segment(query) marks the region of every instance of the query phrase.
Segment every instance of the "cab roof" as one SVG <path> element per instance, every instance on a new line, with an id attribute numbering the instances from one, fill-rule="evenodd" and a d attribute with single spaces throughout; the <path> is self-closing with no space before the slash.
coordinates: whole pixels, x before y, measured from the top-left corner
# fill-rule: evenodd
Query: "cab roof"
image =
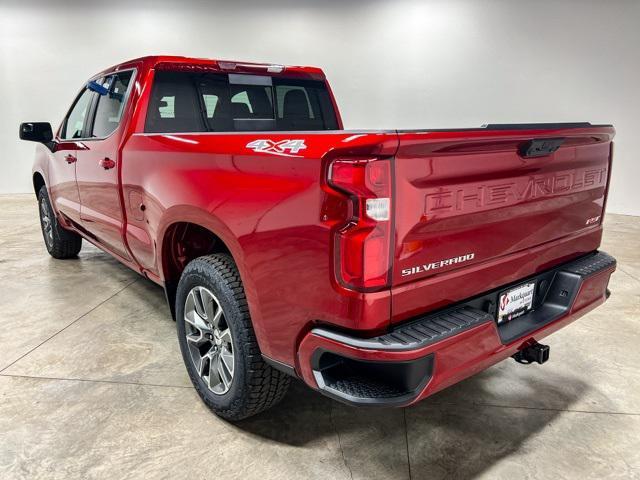
<path id="1" fill-rule="evenodd" d="M 207 71 L 227 73 L 247 73 L 276 75 L 280 74 L 322 80 L 326 78 L 321 68 L 310 66 L 294 66 L 270 63 L 260 63 L 229 60 L 197 58 L 193 57 L 175 56 L 153 55 L 138 58 L 126 61 L 109 68 L 95 76 L 98 76 L 142 64 L 143 68 L 169 70 L 194 71 Z"/>

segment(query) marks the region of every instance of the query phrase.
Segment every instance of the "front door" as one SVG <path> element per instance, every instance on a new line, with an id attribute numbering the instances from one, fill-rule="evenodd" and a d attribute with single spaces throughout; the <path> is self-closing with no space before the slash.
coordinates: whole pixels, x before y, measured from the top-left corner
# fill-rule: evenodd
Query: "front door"
<path id="1" fill-rule="evenodd" d="M 53 164 L 49 171 L 49 194 L 54 208 L 67 219 L 77 224 L 81 224 L 80 215 L 80 200 L 76 180 L 76 167 L 78 159 L 86 148 L 84 142 L 85 125 L 94 96 L 93 92 L 86 88 L 80 92 L 65 119 L 58 133 L 53 154 Z"/>
<path id="2" fill-rule="evenodd" d="M 96 82 L 104 88 L 96 96 L 90 112 L 89 137 L 84 143 L 86 147 L 76 163 L 76 175 L 81 207 L 81 219 L 83 228 L 108 250 L 128 260 L 132 259 L 123 240 L 124 219 L 118 178 L 120 166 L 119 147 L 122 136 L 121 120 L 124 116 L 124 111 L 133 78 L 133 69 L 105 76 Z"/>

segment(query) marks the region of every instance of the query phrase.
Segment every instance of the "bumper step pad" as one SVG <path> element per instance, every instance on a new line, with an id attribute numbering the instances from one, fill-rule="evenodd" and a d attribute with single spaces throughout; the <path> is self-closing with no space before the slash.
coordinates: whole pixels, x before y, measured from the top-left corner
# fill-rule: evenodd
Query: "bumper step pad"
<path id="1" fill-rule="evenodd" d="M 312 329 L 314 334 L 358 348 L 381 350 L 412 350 L 426 346 L 484 323 L 496 321 L 494 311 L 488 312 L 482 309 L 487 305 L 496 304 L 498 294 L 510 286 L 505 286 L 450 308 L 426 315 L 394 327 L 390 332 L 376 337 L 364 339 L 320 328 Z M 546 301 L 535 307 L 545 311 L 545 303 L 553 303 L 553 316 L 556 317 L 563 313 L 558 307 L 565 309 L 572 303 L 581 281 L 604 270 L 615 267 L 617 260 L 604 252 L 597 252 L 529 278 L 541 283 L 545 281 L 548 290 L 537 294 Z M 520 319 L 500 327 L 500 333 L 504 342 L 513 341 L 517 336 L 526 334 L 526 328 L 515 328 L 524 321 Z M 562 305 L 552 302 L 554 290 L 568 290 L 572 294 L 562 297 Z M 528 281 L 523 279 L 513 285 Z M 543 323 L 551 321 L 550 315 Z"/>
<path id="2" fill-rule="evenodd" d="M 562 270 L 571 273 L 583 276 L 589 276 L 615 266 L 616 262 L 615 258 L 604 252 L 598 252 L 598 253 L 576 260 L 562 267 Z"/>
<path id="3" fill-rule="evenodd" d="M 493 315 L 478 309 L 466 306 L 462 306 L 422 317 L 397 327 L 392 331 L 377 337 L 362 339 L 323 329 L 314 329 L 313 333 L 332 340 L 360 348 L 382 350 L 411 350 L 423 347 L 460 333 L 483 323 L 493 321 Z"/>
<path id="4" fill-rule="evenodd" d="M 604 252 L 596 252 L 586 256 L 491 291 L 440 311 L 417 318 L 395 327 L 387 333 L 371 338 L 361 338 L 321 328 L 313 328 L 312 334 L 355 348 L 382 351 L 403 351 L 416 350 L 489 323 L 495 323 L 501 342 L 505 345 L 518 341 L 535 331 L 571 312 L 583 283 L 599 273 L 615 269 L 616 260 Z M 432 352 L 422 357 L 408 361 L 392 361 L 350 358 L 319 347 L 312 356 L 311 365 L 314 376 L 320 390 L 328 396 L 350 404 L 365 405 L 405 405 L 417 397 L 431 378 L 437 352 Z M 496 308 L 500 293 L 524 282 L 536 282 L 532 309 L 527 313 L 509 322 L 496 325 Z"/>
<path id="5" fill-rule="evenodd" d="M 438 341 L 484 322 L 492 321 L 493 317 L 489 313 L 468 307 L 464 307 L 429 316 L 399 327 L 391 333 L 376 337 L 376 341 L 385 347 L 394 344 L 413 349 Z"/>

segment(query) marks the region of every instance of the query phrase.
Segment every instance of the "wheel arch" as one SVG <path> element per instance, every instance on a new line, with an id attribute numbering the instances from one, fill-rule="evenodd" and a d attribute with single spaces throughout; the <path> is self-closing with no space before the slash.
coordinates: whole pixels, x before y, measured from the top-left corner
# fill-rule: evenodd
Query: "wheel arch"
<path id="1" fill-rule="evenodd" d="M 179 215 L 172 215 L 170 220 L 165 221 L 158 234 L 157 263 L 160 275 L 164 285 L 165 295 L 173 317 L 175 320 L 175 299 L 178 283 L 183 270 L 190 261 L 200 256 L 216 253 L 227 253 L 237 265 L 250 307 L 252 303 L 250 299 L 253 290 L 250 275 L 245 267 L 243 254 L 238 242 L 232 234 L 229 228 L 212 215 L 203 216 L 201 212 L 183 212 Z"/>
<path id="2" fill-rule="evenodd" d="M 44 177 L 41 172 L 37 171 L 36 170 L 33 174 L 32 178 L 34 190 L 36 197 L 37 197 L 40 190 L 43 186 L 46 186 L 46 183 Z"/>

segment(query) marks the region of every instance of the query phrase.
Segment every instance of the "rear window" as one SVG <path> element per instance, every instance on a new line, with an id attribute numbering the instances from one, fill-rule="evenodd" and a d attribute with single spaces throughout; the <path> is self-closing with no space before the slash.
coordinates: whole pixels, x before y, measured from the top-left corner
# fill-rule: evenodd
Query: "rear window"
<path id="1" fill-rule="evenodd" d="M 328 130 L 334 130 L 338 128 L 334 109 L 324 82 L 253 75 L 227 74 L 194 74 L 187 72 L 156 71 L 144 131 L 151 133 L 259 131 Z"/>

